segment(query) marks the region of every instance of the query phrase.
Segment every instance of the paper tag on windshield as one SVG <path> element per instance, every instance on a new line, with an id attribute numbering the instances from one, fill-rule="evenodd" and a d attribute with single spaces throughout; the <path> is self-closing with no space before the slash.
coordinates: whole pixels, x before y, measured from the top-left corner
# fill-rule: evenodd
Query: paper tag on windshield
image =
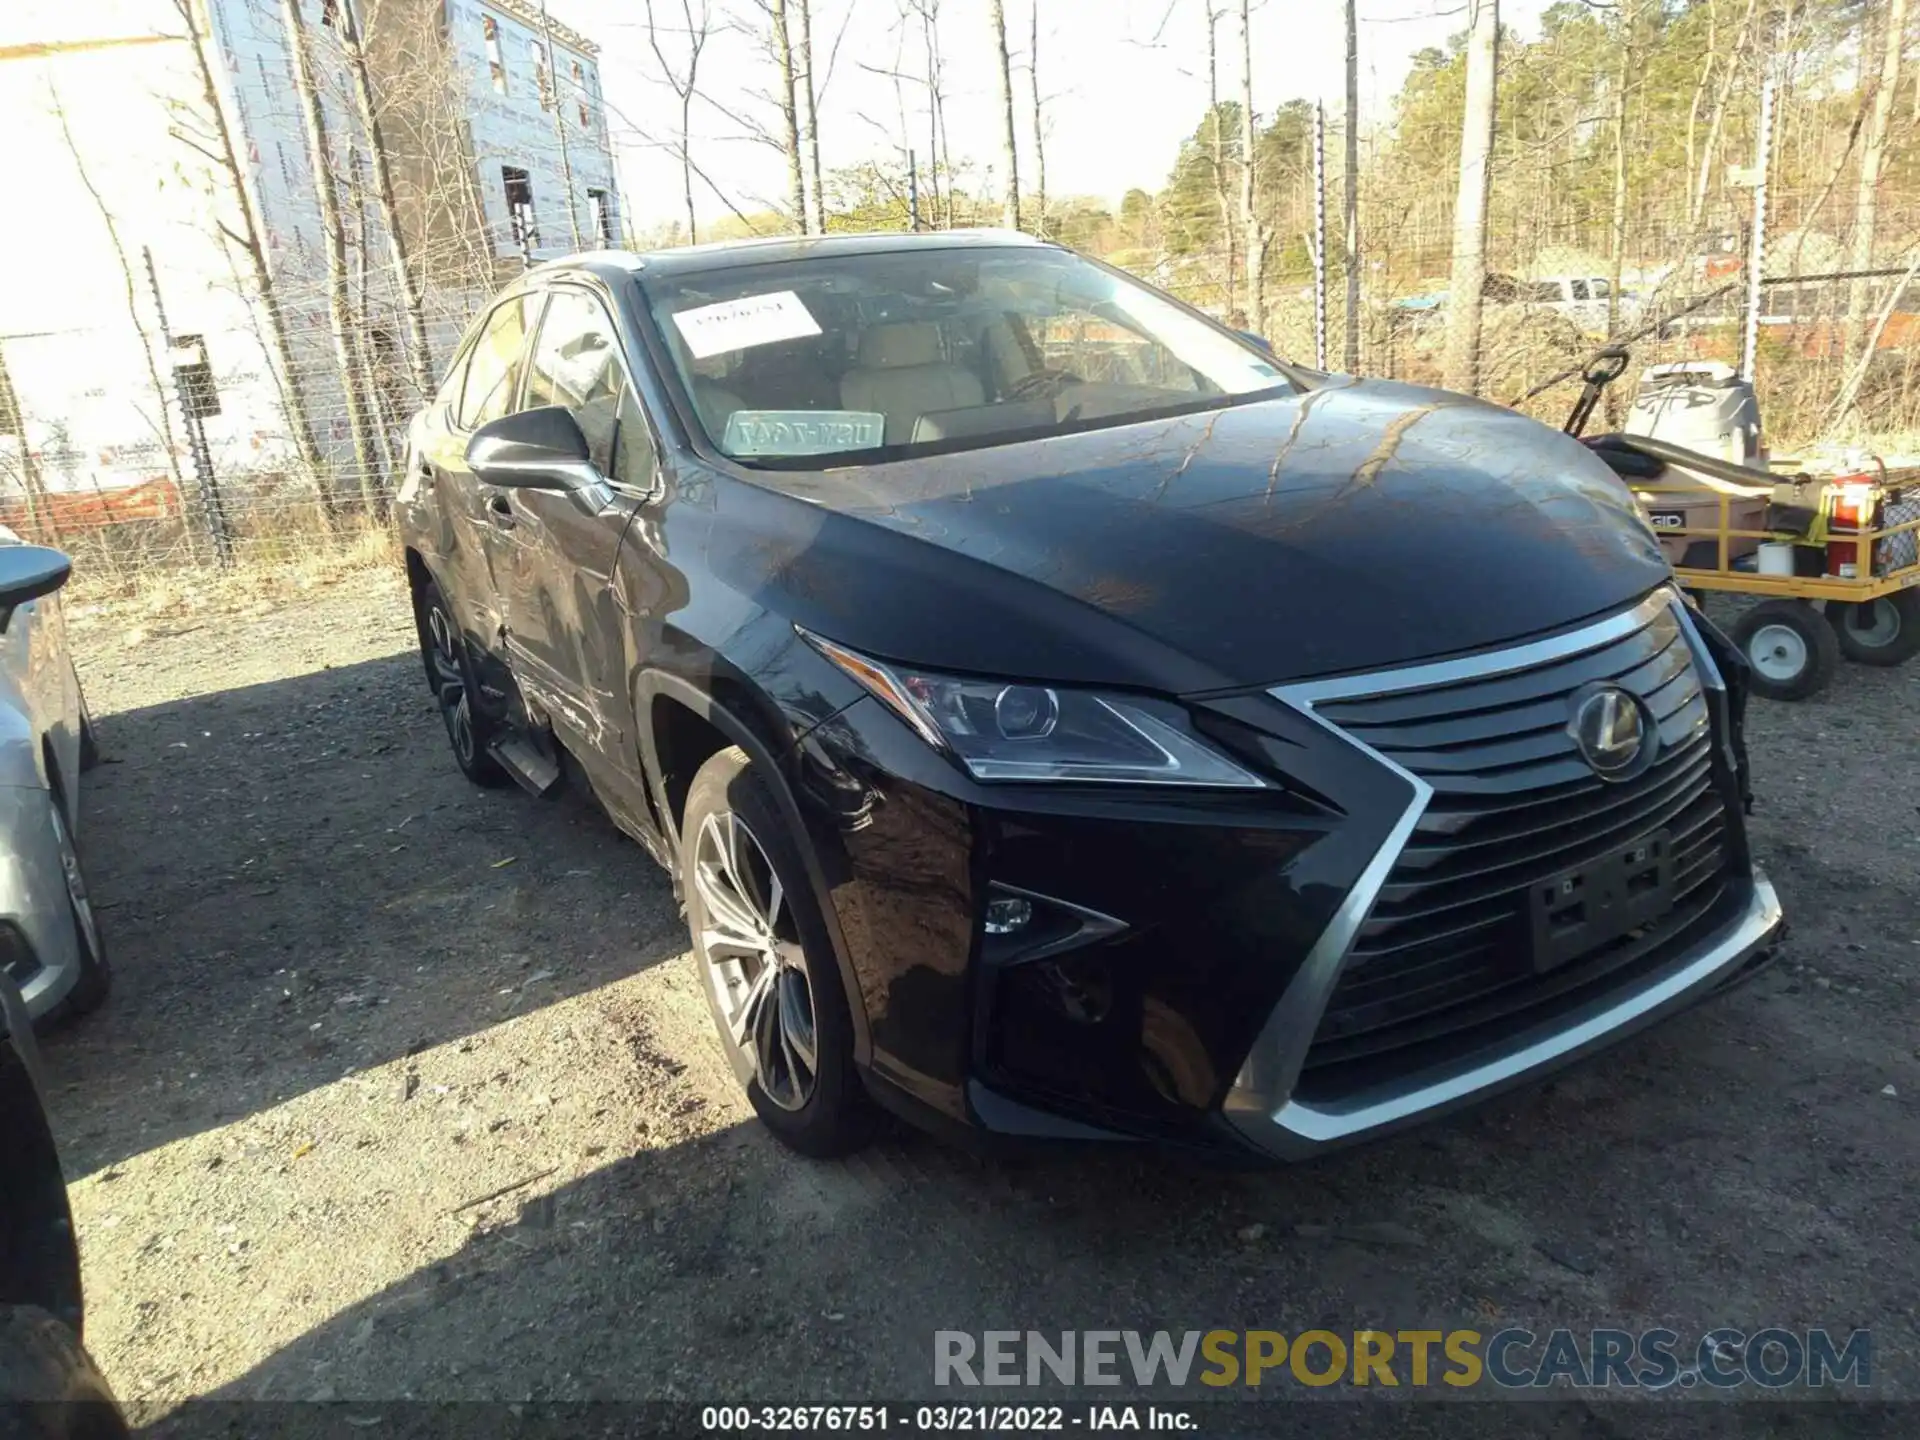
<path id="1" fill-rule="evenodd" d="M 703 359 L 729 351 L 822 334 L 821 328 L 794 291 L 757 295 L 676 312 L 672 317 L 694 358 Z"/>

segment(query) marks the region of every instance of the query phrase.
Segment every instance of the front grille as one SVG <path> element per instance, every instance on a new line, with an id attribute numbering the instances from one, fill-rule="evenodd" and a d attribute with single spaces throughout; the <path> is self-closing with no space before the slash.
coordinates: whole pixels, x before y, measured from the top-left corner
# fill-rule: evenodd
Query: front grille
<path id="1" fill-rule="evenodd" d="M 1356 938 L 1306 1060 L 1307 1071 L 1429 1043 L 1449 1033 L 1479 1029 L 1610 976 L 1644 972 L 1712 910 L 1726 882 L 1726 817 L 1711 775 L 1713 744 L 1706 697 L 1675 613 L 1662 605 L 1633 632 L 1523 670 L 1412 691 L 1324 701 L 1315 708 L 1324 719 L 1425 780 L 1435 792 Z M 1665 832 L 1672 865 L 1672 907 L 1629 934 L 1542 974 L 1532 969 L 1529 888 L 1658 832 Z M 1649 770 L 1621 784 L 1601 781 L 1581 758 L 1567 730 L 1571 692 L 1604 679 L 1640 695 L 1657 723 L 1661 746 Z"/>

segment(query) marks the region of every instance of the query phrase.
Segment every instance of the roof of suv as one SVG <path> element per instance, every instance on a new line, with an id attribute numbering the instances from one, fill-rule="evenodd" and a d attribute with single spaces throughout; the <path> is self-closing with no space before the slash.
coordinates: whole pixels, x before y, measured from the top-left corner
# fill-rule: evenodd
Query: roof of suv
<path id="1" fill-rule="evenodd" d="M 647 252 L 607 250 L 583 253 L 542 264 L 535 273 L 582 268 L 668 276 L 740 266 L 777 263 L 817 256 L 830 257 L 884 253 L 910 249 L 954 249 L 1019 246 L 1046 247 L 1048 243 L 1017 231 L 998 229 L 976 229 L 935 232 L 880 232 L 818 236 L 780 236 L 718 242 Z"/>

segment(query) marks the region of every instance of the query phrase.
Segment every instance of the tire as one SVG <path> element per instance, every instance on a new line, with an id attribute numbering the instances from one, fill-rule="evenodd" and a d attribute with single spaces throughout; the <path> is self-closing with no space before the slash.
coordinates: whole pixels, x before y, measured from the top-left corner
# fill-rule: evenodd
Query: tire
<path id="1" fill-rule="evenodd" d="M 79 743 L 78 748 L 79 768 L 83 773 L 94 769 L 100 762 L 102 757 L 95 727 L 85 700 L 84 692 L 80 692 L 79 711 Z M 76 689 L 79 683 L 76 672 Z"/>
<path id="2" fill-rule="evenodd" d="M 840 971 L 798 847 L 767 782 L 738 747 L 711 756 L 695 777 L 683 811 L 681 861 L 694 960 L 721 1045 L 761 1121 L 783 1142 L 806 1156 L 827 1157 L 847 1154 L 869 1141 L 875 1112 L 853 1064 L 853 1026 Z M 730 932 L 752 942 L 734 943 L 725 938 Z"/>
<path id="3" fill-rule="evenodd" d="M 415 594 L 416 621 L 423 665 L 457 765 L 470 781 L 487 789 L 505 785 L 511 777 L 487 750 L 492 730 L 478 704 L 478 690 L 463 635 L 435 582 L 427 581 Z"/>
<path id="4" fill-rule="evenodd" d="M 1848 660 L 1867 665 L 1886 667 L 1900 665 L 1920 652 L 1920 589 L 1908 588 L 1868 602 L 1828 602 L 1824 615 L 1833 628 L 1841 651 Z"/>
<path id="5" fill-rule="evenodd" d="M 1805 699 L 1826 688 L 1839 664 L 1840 646 L 1833 628 L 1805 601 L 1773 600 L 1755 605 L 1741 617 L 1731 636 L 1751 665 L 1750 685 L 1753 692 L 1769 699 L 1788 701 Z"/>
<path id="6" fill-rule="evenodd" d="M 48 790 L 50 818 L 66 879 L 68 905 L 79 961 L 79 973 L 74 985 L 52 1016 L 52 1024 L 65 1024 L 97 1011 L 105 1002 L 112 987 L 112 971 L 85 880 L 80 854 L 66 818 L 64 800 L 57 789 Z"/>
<path id="7" fill-rule="evenodd" d="M 129 1431 L 112 1391 L 73 1330 L 43 1310 L 28 1306 L 0 1306 L 0 1440 L 124 1440 Z"/>

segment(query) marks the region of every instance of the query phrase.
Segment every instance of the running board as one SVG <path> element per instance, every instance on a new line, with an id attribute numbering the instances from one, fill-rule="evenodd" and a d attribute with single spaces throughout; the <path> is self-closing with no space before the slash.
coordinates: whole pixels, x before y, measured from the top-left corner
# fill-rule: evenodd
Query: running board
<path id="1" fill-rule="evenodd" d="M 522 736 L 514 735 L 492 741 L 487 751 L 523 789 L 538 797 L 550 796 L 559 786 L 563 774 L 555 761 Z"/>

